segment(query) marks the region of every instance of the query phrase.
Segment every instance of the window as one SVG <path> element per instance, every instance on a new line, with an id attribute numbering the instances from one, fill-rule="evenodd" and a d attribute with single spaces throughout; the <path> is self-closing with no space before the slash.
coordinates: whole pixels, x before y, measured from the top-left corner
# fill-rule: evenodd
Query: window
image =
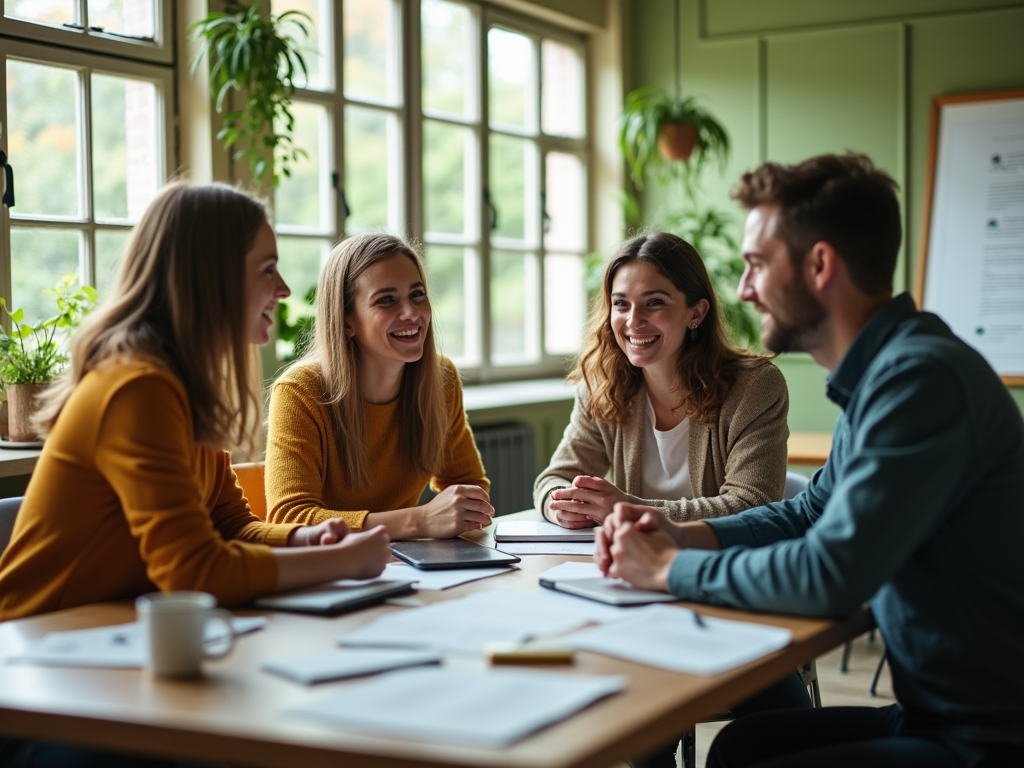
<path id="1" fill-rule="evenodd" d="M 580 38 L 476 5 L 449 0 L 421 0 L 421 94 L 423 240 L 438 331 L 444 352 L 478 380 L 562 373 L 564 355 L 579 351 L 585 317 L 582 259 L 588 248 L 587 144 L 585 112 L 584 47 Z"/>
<path id="2" fill-rule="evenodd" d="M 175 165 L 170 154 L 172 68 L 82 51 L 84 34 L 97 36 L 96 50 L 118 45 L 117 36 L 137 33 L 140 37 L 122 45 L 122 56 L 139 54 L 141 39 L 150 47 L 138 58 L 152 59 L 152 52 L 161 52 L 164 5 L 150 0 L 112 2 L 56 0 L 29 2 L 6 0 L 0 34 L 4 34 L 0 104 L 1 143 L 15 172 L 16 206 L 3 212 L 0 233 L 0 290 L 12 307 L 24 307 L 28 320 L 42 319 L 49 305 L 41 290 L 52 287 L 63 274 L 77 272 L 81 283 L 94 285 L 104 297 L 131 229 Z M 10 38 L 9 34 L 63 43 L 60 48 Z M 86 24 L 103 31 L 61 27 Z"/>
<path id="3" fill-rule="evenodd" d="M 173 64 L 173 52 L 170 38 L 171 20 L 171 3 L 166 0 L 3 0 L 3 13 L 0 17 L 0 34 L 72 48 L 167 64 Z"/>

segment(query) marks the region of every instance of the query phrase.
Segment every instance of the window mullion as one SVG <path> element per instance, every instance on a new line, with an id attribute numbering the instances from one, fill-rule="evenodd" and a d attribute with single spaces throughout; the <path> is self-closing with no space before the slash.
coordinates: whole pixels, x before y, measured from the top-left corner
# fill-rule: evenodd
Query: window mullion
<path id="1" fill-rule="evenodd" d="M 489 111 L 488 55 L 487 38 L 489 22 L 487 9 L 482 9 L 478 31 L 478 105 L 480 190 L 479 223 L 481 236 L 478 261 L 479 271 L 479 283 L 478 320 L 480 330 L 480 377 L 483 382 L 492 377 L 492 341 L 490 287 L 491 267 L 491 208 L 484 200 L 484 194 L 490 185 L 489 148 L 490 142 Z"/>
<path id="2" fill-rule="evenodd" d="M 91 67 L 84 67 L 79 70 L 79 75 L 81 88 L 78 103 L 80 134 L 82 146 L 82 158 L 79 163 L 82 173 L 80 192 L 83 208 L 80 212 L 87 223 L 84 240 L 84 252 L 80 252 L 79 261 L 79 284 L 95 285 L 95 237 L 92 225 L 95 217 L 93 173 L 94 169 L 92 150 Z"/>
<path id="3" fill-rule="evenodd" d="M 405 44 L 402 48 L 407 52 L 403 62 L 404 71 L 403 102 L 406 108 L 405 133 L 406 180 L 405 193 L 408 233 L 415 241 L 424 242 L 425 226 L 423 199 L 423 134 L 421 41 L 421 0 L 407 0 L 404 4 L 405 18 L 404 30 Z"/>

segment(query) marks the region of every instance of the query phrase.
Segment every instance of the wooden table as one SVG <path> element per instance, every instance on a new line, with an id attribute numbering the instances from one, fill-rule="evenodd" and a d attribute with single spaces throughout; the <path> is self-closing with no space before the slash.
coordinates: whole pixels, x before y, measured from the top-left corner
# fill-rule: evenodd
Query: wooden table
<path id="1" fill-rule="evenodd" d="M 803 432 L 797 431 L 790 433 L 788 440 L 788 463 L 797 465 L 822 466 L 826 463 L 831 449 L 832 439 L 832 434 L 824 432 Z"/>
<path id="2" fill-rule="evenodd" d="M 785 649 L 722 675 L 707 678 L 672 672 L 586 652 L 578 653 L 575 666 L 555 668 L 571 673 L 628 675 L 629 688 L 506 749 L 496 750 L 373 737 L 286 717 L 283 710 L 353 683 L 335 682 L 308 688 L 257 670 L 264 657 L 331 650 L 337 637 L 383 613 L 408 609 L 387 604 L 332 619 L 268 612 L 267 628 L 239 639 L 235 650 L 226 660 L 208 663 L 203 681 L 160 680 L 141 670 L 54 668 L 6 664 L 5 660 L 49 631 L 108 625 L 135 619 L 131 603 L 103 603 L 0 625 L 0 733 L 17 737 L 66 741 L 88 746 L 252 766 L 427 768 L 438 766 L 491 766 L 505 768 L 602 768 L 661 746 L 709 713 L 744 699 L 832 648 L 868 630 L 873 623 L 867 610 L 841 621 L 748 613 L 702 606 L 704 614 L 755 621 L 791 629 L 795 640 Z M 540 572 L 569 558 L 562 556 L 523 556 L 521 570 L 439 592 L 422 591 L 416 596 L 427 604 L 480 591 L 534 589 Z M 483 667 L 482 659 L 450 658 L 446 663 L 466 667 Z"/>

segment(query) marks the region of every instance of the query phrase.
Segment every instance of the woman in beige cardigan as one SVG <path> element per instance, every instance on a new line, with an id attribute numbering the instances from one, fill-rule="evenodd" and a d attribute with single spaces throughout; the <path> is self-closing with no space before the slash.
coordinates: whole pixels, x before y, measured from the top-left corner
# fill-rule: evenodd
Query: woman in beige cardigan
<path id="1" fill-rule="evenodd" d="M 570 378 L 579 386 L 570 422 L 548 468 L 535 480 L 534 501 L 546 518 L 570 529 L 599 525 L 618 500 L 660 507 L 670 519 L 681 521 L 719 517 L 782 499 L 786 476 L 788 392 L 782 375 L 769 360 L 730 347 L 709 275 L 698 253 L 689 243 L 669 233 L 643 234 L 626 241 L 607 267 L 603 282 L 603 301 L 592 314 L 587 343 Z M 611 468 L 611 481 L 603 479 Z"/>

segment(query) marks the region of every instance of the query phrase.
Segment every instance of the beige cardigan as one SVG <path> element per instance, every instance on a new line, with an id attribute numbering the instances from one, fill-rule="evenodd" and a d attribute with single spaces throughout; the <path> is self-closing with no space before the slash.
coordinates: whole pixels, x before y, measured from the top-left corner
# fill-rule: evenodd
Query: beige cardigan
<path id="1" fill-rule="evenodd" d="M 549 465 L 534 482 L 534 501 L 536 509 L 543 510 L 552 490 L 569 486 L 577 475 L 604 477 L 611 468 L 611 482 L 635 502 L 660 508 L 671 520 L 682 521 L 721 517 L 782 499 L 786 476 L 788 427 L 788 392 L 782 373 L 771 363 L 751 368 L 742 368 L 713 425 L 690 423 L 688 459 L 695 499 L 657 500 L 639 498 L 647 395 L 643 386 L 631 402 L 623 422 L 612 424 L 595 420 L 588 405 L 588 393 L 583 385 L 579 388 L 570 421 Z"/>

